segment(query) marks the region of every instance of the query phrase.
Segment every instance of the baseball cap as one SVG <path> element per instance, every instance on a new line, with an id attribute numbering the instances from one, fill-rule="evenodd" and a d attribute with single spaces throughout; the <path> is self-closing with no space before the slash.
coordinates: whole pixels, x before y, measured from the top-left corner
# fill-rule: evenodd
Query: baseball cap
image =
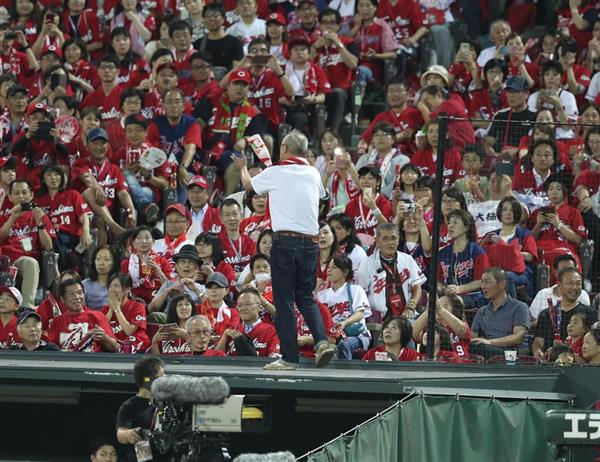
<path id="1" fill-rule="evenodd" d="M 197 249 L 194 245 L 190 244 L 186 244 L 180 248 L 179 252 L 173 257 L 176 262 L 179 259 L 186 259 L 194 261 L 200 265 L 201 260 L 198 253 Z"/>
<path id="2" fill-rule="evenodd" d="M 25 322 L 28 318 L 32 317 L 36 318 L 40 323 L 41 321 L 41 317 L 36 311 L 32 309 L 27 308 L 19 311 L 17 315 L 17 325 L 20 325 Z"/>
<path id="3" fill-rule="evenodd" d="M 381 173 L 379 168 L 372 164 L 371 165 L 367 165 L 360 168 L 357 173 L 358 173 L 359 177 L 370 173 L 370 174 L 374 176 L 374 177 L 381 178 Z"/>
<path id="4" fill-rule="evenodd" d="M 170 212 L 175 211 L 187 218 L 188 221 L 191 221 L 191 214 L 189 210 L 183 204 L 179 203 L 175 203 L 170 205 L 166 208 L 164 216 L 167 217 Z"/>
<path id="5" fill-rule="evenodd" d="M 28 94 L 28 90 L 22 86 L 17 84 L 15 84 L 8 89 L 5 96 L 9 97 L 13 96 L 19 93 L 23 93 Z"/>
<path id="6" fill-rule="evenodd" d="M 139 125 L 146 129 L 148 128 L 148 121 L 145 117 L 140 114 L 131 114 L 125 118 L 125 122 L 124 124 L 125 126 L 130 125 Z"/>
<path id="7" fill-rule="evenodd" d="M 207 189 L 209 188 L 207 180 L 202 176 L 198 175 L 192 177 L 187 186 L 188 190 L 191 186 L 198 186 L 203 189 Z"/>
<path id="8" fill-rule="evenodd" d="M 230 74 L 230 81 L 231 83 L 236 82 L 240 82 L 238 81 L 244 82 L 249 85 L 251 82 L 252 77 L 249 71 L 249 70 L 243 68 L 239 68 L 235 70 Z"/>
<path id="9" fill-rule="evenodd" d="M 284 16 L 280 13 L 275 12 L 270 14 L 267 18 L 266 23 L 275 22 L 281 25 L 286 26 L 287 22 Z"/>
<path id="10" fill-rule="evenodd" d="M 23 303 L 23 298 L 20 292 L 17 288 L 13 287 L 2 286 L 1 288 L 0 286 L 0 294 L 3 293 L 10 293 L 13 298 L 17 301 L 19 306 Z"/>
<path id="11" fill-rule="evenodd" d="M 109 140 L 107 132 L 102 128 L 94 128 L 89 131 L 88 136 L 88 142 L 92 142 L 98 139 L 103 139 L 107 142 Z"/>
<path id="12" fill-rule="evenodd" d="M 27 106 L 26 113 L 25 112 L 26 118 L 30 116 L 34 113 L 40 111 L 45 112 L 49 115 L 49 108 L 46 104 L 42 103 L 38 103 L 34 104 L 32 103 Z"/>
<path id="13" fill-rule="evenodd" d="M 40 53 L 40 58 L 49 53 L 53 53 L 60 59 L 62 59 L 63 55 L 61 48 L 57 47 L 53 45 L 50 45 L 43 48 Z"/>
<path id="14" fill-rule="evenodd" d="M 16 170 L 17 160 L 15 157 L 10 156 L 8 157 L 4 157 L 0 158 L 0 170 L 3 169 Z"/>
<path id="15" fill-rule="evenodd" d="M 510 90 L 518 92 L 523 92 L 528 90 L 529 88 L 528 84 L 524 77 L 520 76 L 509 76 L 506 81 L 506 90 Z"/>
<path id="16" fill-rule="evenodd" d="M 162 71 L 166 69 L 170 69 L 175 73 L 177 74 L 177 70 L 173 63 L 169 62 L 166 62 L 159 65 L 156 72 L 157 75 Z"/>
<path id="17" fill-rule="evenodd" d="M 226 288 L 230 285 L 227 279 L 222 273 L 218 272 L 213 272 L 212 274 L 208 276 L 205 286 L 207 287 L 212 283 L 216 284 L 217 285 L 222 288 Z"/>
<path id="18" fill-rule="evenodd" d="M 438 75 L 445 81 L 446 87 L 449 83 L 448 76 L 448 71 L 444 66 L 440 65 L 431 65 L 425 73 L 423 73 L 420 80 L 421 86 L 425 86 L 425 81 L 427 76 L 432 75 Z"/>

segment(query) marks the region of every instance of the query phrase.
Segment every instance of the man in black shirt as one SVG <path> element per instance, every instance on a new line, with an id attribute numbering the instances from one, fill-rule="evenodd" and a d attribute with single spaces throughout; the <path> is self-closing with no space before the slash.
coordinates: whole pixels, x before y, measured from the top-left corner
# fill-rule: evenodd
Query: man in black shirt
<path id="1" fill-rule="evenodd" d="M 17 317 L 17 331 L 21 339 L 22 344 L 16 344 L 10 347 L 11 350 L 38 351 L 60 351 L 59 347 L 53 343 L 49 343 L 41 339 L 42 331 L 42 324 L 40 315 L 35 310 L 25 308 L 18 312 Z"/>
<path id="2" fill-rule="evenodd" d="M 138 394 L 125 401 L 121 406 L 118 412 L 116 420 L 116 434 L 118 442 L 122 444 L 127 445 L 125 461 L 132 462 L 137 462 L 135 450 L 135 444 L 143 444 L 144 437 L 142 433 L 143 430 L 151 430 L 152 421 L 155 413 L 155 407 L 151 402 L 151 385 L 154 380 L 164 375 L 165 364 L 160 358 L 149 356 L 141 359 L 137 361 L 134 367 L 134 374 L 135 382 L 138 387 Z M 154 460 L 157 460 L 158 452 L 153 448 Z"/>
<path id="3" fill-rule="evenodd" d="M 550 307 L 541 311 L 539 315 L 535 331 L 532 352 L 535 357 L 543 357 L 548 348 L 552 347 L 555 341 L 564 343 L 568 335 L 567 328 L 572 316 L 576 313 L 584 313 L 592 324 L 598 317 L 597 311 L 586 305 L 581 304 L 578 300 L 582 290 L 582 276 L 576 268 L 569 267 L 559 271 L 559 291 L 563 295 L 559 305 Z"/>
<path id="4" fill-rule="evenodd" d="M 509 108 L 503 109 L 497 112 L 493 118 L 489 129 L 487 135 L 485 144 L 486 154 L 493 155 L 496 153 L 508 154 L 514 158 L 517 153 L 521 138 L 527 135 L 532 126 L 528 122 L 536 120 L 536 114 L 528 110 L 527 102 L 529 93 L 529 89 L 526 80 L 520 76 L 510 76 L 506 82 L 506 92 Z"/>
<path id="5" fill-rule="evenodd" d="M 213 66 L 226 68 L 228 72 L 235 67 L 238 67 L 244 55 L 242 43 L 239 39 L 225 33 L 223 25 L 225 21 L 225 13 L 222 7 L 216 3 L 206 5 L 203 11 L 203 15 L 207 31 L 207 35 L 197 40 L 193 45 L 196 50 L 209 52 L 213 59 Z"/>

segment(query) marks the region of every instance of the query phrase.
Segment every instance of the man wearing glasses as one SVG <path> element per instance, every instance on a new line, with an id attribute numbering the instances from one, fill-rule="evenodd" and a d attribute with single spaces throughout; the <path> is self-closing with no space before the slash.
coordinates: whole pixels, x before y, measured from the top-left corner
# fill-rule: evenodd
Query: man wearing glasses
<path id="1" fill-rule="evenodd" d="M 188 343 L 190 347 L 192 355 L 208 357 L 215 356 L 225 356 L 225 352 L 218 350 L 209 348 L 209 344 L 211 339 L 211 334 L 212 330 L 210 321 L 206 316 L 200 315 L 196 315 L 189 318 L 186 322 L 185 327 L 188 337 Z"/>
<path id="2" fill-rule="evenodd" d="M 96 90 L 85 97 L 81 105 L 82 110 L 87 107 L 97 107 L 101 114 L 101 122 L 104 127 L 108 126 L 108 124 L 121 116 L 121 103 L 120 98 L 123 88 L 118 83 L 119 65 L 118 58 L 114 55 L 107 54 L 103 56 L 99 64 L 99 68 L 100 87 Z"/>

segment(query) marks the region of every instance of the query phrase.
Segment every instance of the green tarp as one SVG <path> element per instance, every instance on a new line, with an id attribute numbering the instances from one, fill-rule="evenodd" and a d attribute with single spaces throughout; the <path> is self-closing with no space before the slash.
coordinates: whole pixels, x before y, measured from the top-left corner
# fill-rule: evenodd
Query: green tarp
<path id="1" fill-rule="evenodd" d="M 569 405 L 563 402 L 520 401 L 508 402 L 490 399 L 462 398 L 419 395 L 402 403 L 360 427 L 352 435 L 342 436 L 307 458 L 312 462 L 391 462 L 395 461 L 410 462 L 428 461 L 437 462 L 508 462 L 541 462 L 554 460 L 554 447 L 544 440 L 544 413 L 551 409 L 568 409 Z"/>

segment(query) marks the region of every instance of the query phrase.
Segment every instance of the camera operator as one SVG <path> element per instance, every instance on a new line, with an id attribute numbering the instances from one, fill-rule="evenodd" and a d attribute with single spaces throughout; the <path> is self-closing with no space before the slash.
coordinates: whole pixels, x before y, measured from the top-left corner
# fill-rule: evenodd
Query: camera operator
<path id="1" fill-rule="evenodd" d="M 37 193 L 41 186 L 41 171 L 44 166 L 54 163 L 65 166 L 69 165 L 67 148 L 58 137 L 58 131 L 55 127 L 53 119 L 46 104 L 38 103 L 28 105 L 25 115 L 29 129 L 25 132 L 21 132 L 14 137 L 11 153 L 17 158 L 17 176 L 28 179 Z"/>
<path id="2" fill-rule="evenodd" d="M 23 295 L 23 306 L 31 308 L 35 306 L 34 300 L 38 285 L 40 269 L 38 261 L 43 250 L 48 251 L 53 248 L 53 240 L 56 236 L 55 230 L 45 212 L 33 202 L 34 194 L 30 183 L 27 179 L 18 178 L 11 183 L 9 191 L 9 199 L 14 205 L 9 215 L 0 216 L 0 250 L 3 255 L 7 255 L 11 258 L 12 264 L 18 268 L 18 273 L 22 278 L 21 291 Z"/>
<path id="3" fill-rule="evenodd" d="M 127 462 L 136 462 L 135 445 L 143 440 L 142 430 L 151 430 L 152 422 L 155 411 L 155 407 L 151 402 L 151 385 L 154 380 L 164 375 L 165 364 L 160 358 L 149 356 L 141 359 L 136 362 L 134 368 L 134 376 L 135 382 L 138 387 L 138 393 L 124 402 L 119 409 L 116 420 L 116 436 L 119 443 L 126 445 L 126 455 L 124 460 Z M 158 452 L 153 450 L 154 456 L 153 460 L 157 461 Z"/>

